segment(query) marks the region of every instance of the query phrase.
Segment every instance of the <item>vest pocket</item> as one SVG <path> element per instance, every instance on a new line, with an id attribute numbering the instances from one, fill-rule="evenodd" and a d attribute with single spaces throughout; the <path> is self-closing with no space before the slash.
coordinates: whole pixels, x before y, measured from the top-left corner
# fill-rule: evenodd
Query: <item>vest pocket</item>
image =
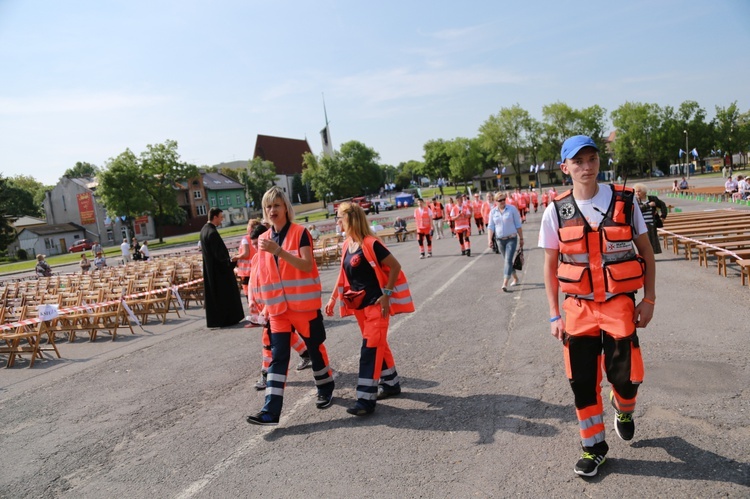
<path id="1" fill-rule="evenodd" d="M 581 295 L 587 295 L 592 293 L 592 284 L 589 269 L 585 266 L 579 266 L 563 262 L 561 262 L 557 271 L 557 277 L 560 285 L 560 289 L 564 294 Z"/>
<path id="2" fill-rule="evenodd" d="M 583 254 L 587 253 L 587 247 L 585 233 L 585 229 L 583 225 L 579 226 L 562 227 L 558 231 L 560 243 L 560 253 L 567 254 Z"/>
<path id="3" fill-rule="evenodd" d="M 633 239 L 632 227 L 628 225 L 623 225 L 621 226 L 603 226 L 602 230 L 606 241 L 615 242 L 632 241 Z"/>
<path id="4" fill-rule="evenodd" d="M 636 259 L 627 261 L 605 264 L 604 268 L 606 277 L 606 291 L 614 294 L 629 293 L 634 292 L 643 287 L 644 283 L 645 268 L 645 264 L 641 257 L 637 257 Z"/>

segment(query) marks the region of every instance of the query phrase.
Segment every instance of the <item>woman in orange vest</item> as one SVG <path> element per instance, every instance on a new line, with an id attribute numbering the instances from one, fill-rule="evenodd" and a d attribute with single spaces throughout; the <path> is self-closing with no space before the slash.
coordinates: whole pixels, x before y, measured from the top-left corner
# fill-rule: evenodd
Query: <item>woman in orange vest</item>
<path id="1" fill-rule="evenodd" d="M 262 304 L 266 313 L 270 319 L 272 358 L 268 371 L 265 404 L 259 413 L 247 417 L 248 423 L 262 425 L 278 425 L 282 407 L 290 354 L 290 342 L 292 327 L 303 339 L 309 353 L 318 394 L 316 408 L 323 409 L 332 406 L 334 382 L 324 344 L 325 332 L 321 310 L 321 283 L 312 251 L 312 237 L 304 227 L 294 223 L 294 210 L 287 196 L 281 188 L 274 186 L 264 194 L 262 202 L 265 218 L 271 225 L 271 230 L 259 236 L 258 274 L 257 289 L 253 289 L 253 294 Z"/>
<path id="2" fill-rule="evenodd" d="M 451 215 L 453 208 L 455 205 L 454 199 L 451 196 L 445 206 L 445 217 L 447 222 L 448 222 L 452 237 L 455 237 L 455 224 L 453 219 Z"/>
<path id="3" fill-rule="evenodd" d="M 462 251 L 462 256 L 471 256 L 470 251 L 471 247 L 469 238 L 471 229 L 471 219 L 472 213 L 470 204 L 468 199 L 464 200 L 464 195 L 458 194 L 456 199 L 456 203 L 452 210 L 451 216 L 455 223 L 455 229 Z"/>
<path id="4" fill-rule="evenodd" d="M 432 240 L 431 236 L 433 212 L 425 206 L 424 200 L 421 198 L 417 198 L 418 207 L 414 212 L 414 217 L 416 222 L 417 228 L 418 243 L 420 252 L 420 259 L 424 259 L 425 257 L 424 239 L 427 238 L 427 256 L 428 258 L 432 257 Z"/>
<path id="5" fill-rule="evenodd" d="M 439 201 L 437 197 L 433 197 L 431 207 L 433 215 L 433 227 L 434 233 L 438 239 L 444 238 L 443 227 L 443 219 L 444 209 L 443 204 Z"/>
<path id="6" fill-rule="evenodd" d="M 376 401 L 401 394 L 401 388 L 392 353 L 387 341 L 387 332 L 391 315 L 414 312 L 414 307 L 406 279 L 397 260 L 370 229 L 363 209 L 356 204 L 342 203 L 338 209 L 338 218 L 346 235 L 337 285 L 325 307 L 326 315 L 333 316 L 337 297 L 341 317 L 352 314 L 356 317 L 363 339 L 361 350 L 357 388 L 357 402 L 346 411 L 356 417 L 371 414 L 375 409 Z"/>
<path id="7" fill-rule="evenodd" d="M 474 201 L 471 202 L 471 207 L 476 225 L 478 230 L 478 234 L 482 234 L 484 231 L 484 220 L 482 215 L 483 201 L 482 201 L 479 193 L 474 193 Z"/>
<path id="8" fill-rule="evenodd" d="M 242 288 L 247 298 L 248 304 L 248 314 L 245 319 L 249 322 L 243 327 L 247 328 L 261 325 L 254 320 L 257 315 L 257 310 L 254 306 L 248 287 L 248 284 L 251 271 L 251 264 L 253 256 L 256 254 L 256 250 L 251 243 L 251 235 L 253 231 L 262 222 L 258 219 L 252 219 L 248 221 L 247 230 L 247 234 L 242 237 L 240 244 L 240 249 L 239 253 L 231 258 L 232 262 L 237 262 L 236 273 L 242 280 Z"/>
<path id="9" fill-rule="evenodd" d="M 270 335 L 270 322 L 264 313 L 263 305 L 253 298 L 253 293 L 251 292 L 248 298 L 251 303 L 251 309 L 256 310 L 256 323 L 263 326 L 261 338 L 262 342 L 262 357 L 261 376 L 254 386 L 256 390 L 265 390 L 267 387 L 267 379 L 268 369 L 272 360 L 272 351 Z M 250 290 L 259 288 L 257 266 L 258 254 L 257 249 L 259 236 L 267 231 L 267 227 L 258 221 L 250 236 L 251 243 L 255 251 L 252 262 L 254 264 L 251 269 L 249 278 L 250 286 Z M 300 355 L 301 360 L 296 367 L 297 372 L 312 366 L 312 364 L 304 342 L 293 328 L 290 339 L 291 347 Z"/>

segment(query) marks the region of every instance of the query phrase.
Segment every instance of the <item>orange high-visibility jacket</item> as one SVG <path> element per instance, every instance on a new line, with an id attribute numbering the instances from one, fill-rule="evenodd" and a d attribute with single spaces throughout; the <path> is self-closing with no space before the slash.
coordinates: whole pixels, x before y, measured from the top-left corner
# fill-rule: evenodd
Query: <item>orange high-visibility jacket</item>
<path id="1" fill-rule="evenodd" d="M 302 272 L 279 257 L 277 266 L 274 255 L 269 252 L 259 252 L 258 266 L 259 278 L 258 299 L 264 306 L 270 316 L 277 316 L 289 310 L 302 312 L 319 310 L 322 304 L 321 299 L 322 288 L 317 266 L 314 261 L 312 271 L 308 273 Z M 300 257 L 300 240 L 303 233 L 307 229 L 297 224 L 291 223 L 281 248 L 294 256 Z M 270 239 L 272 230 L 260 235 L 259 239 Z M 309 240 L 313 238 L 308 234 Z"/>
<path id="2" fill-rule="evenodd" d="M 416 208 L 414 212 L 414 217 L 416 222 L 417 228 L 418 233 L 429 233 L 431 227 L 432 213 L 429 208 L 419 209 L 421 208 Z"/>
<path id="3" fill-rule="evenodd" d="M 389 314 L 391 316 L 402 313 L 410 313 L 415 311 L 415 309 L 406 278 L 404 272 L 400 271 L 393 290 L 390 300 Z M 374 270 L 381 288 L 385 287 L 388 281 L 388 277 L 390 272 L 390 268 L 386 266 L 382 268 L 378 262 L 373 247 L 374 243 L 377 239 L 372 236 L 366 236 L 361 246 L 366 260 Z M 343 297 L 344 292 L 349 289 L 349 284 L 344 267 L 344 261 L 348 247 L 348 238 L 343 244 L 341 264 L 335 295 L 338 299 L 339 303 L 339 312 L 341 317 L 354 314 L 354 311 L 345 307 Z"/>
<path id="4" fill-rule="evenodd" d="M 635 192 L 631 189 L 612 185 L 613 194 L 611 203 L 600 225 L 596 230 L 592 229 L 578 208 L 572 195 L 572 189 L 554 201 L 559 225 L 559 263 L 557 273 L 561 292 L 578 298 L 603 302 L 615 295 L 634 292 L 644 286 L 645 262 L 637 253 L 634 243 L 634 231 L 632 225 L 634 209 L 633 197 Z"/>
<path id="5" fill-rule="evenodd" d="M 453 207 L 451 215 L 455 223 L 455 230 L 459 231 L 462 230 L 470 230 L 471 224 L 470 219 L 471 221 L 472 212 L 469 203 L 465 203 L 462 205 L 457 204 Z"/>
<path id="6" fill-rule="evenodd" d="M 473 213 L 474 218 L 481 218 L 482 216 L 482 210 L 483 202 L 480 198 L 480 200 L 471 202 L 471 206 Z"/>
<path id="7" fill-rule="evenodd" d="M 443 207 L 442 203 L 438 202 L 436 202 L 432 204 L 433 217 L 435 219 L 441 219 L 443 216 Z"/>
<path id="8" fill-rule="evenodd" d="M 445 216 L 446 220 L 450 221 L 452 220 L 452 216 L 451 214 L 454 206 L 455 205 L 451 203 L 447 203 L 445 206 Z"/>
<path id="9" fill-rule="evenodd" d="M 249 277 L 250 275 L 252 258 L 256 254 L 256 250 L 252 244 L 248 235 L 244 235 L 242 239 L 248 245 L 250 252 L 249 256 L 237 260 L 237 275 L 244 277 Z"/>

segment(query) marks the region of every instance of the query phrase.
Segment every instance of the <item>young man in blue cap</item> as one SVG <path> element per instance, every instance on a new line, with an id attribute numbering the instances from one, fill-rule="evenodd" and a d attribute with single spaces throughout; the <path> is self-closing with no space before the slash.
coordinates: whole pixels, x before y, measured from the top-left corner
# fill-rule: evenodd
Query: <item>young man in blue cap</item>
<path id="1" fill-rule="evenodd" d="M 636 328 L 645 328 L 652 318 L 655 304 L 655 262 L 645 223 L 631 188 L 597 183 L 599 164 L 598 147 L 590 137 L 579 135 L 565 140 L 561 152 L 561 171 L 572 178 L 573 189 L 555 199 L 544 212 L 538 245 L 545 250 L 544 279 L 550 314 L 551 334 L 563 342 L 565 367 L 574 395 L 583 452 L 574 469 L 576 475 L 595 476 L 609 449 L 606 441 L 601 390 L 602 366 L 612 387 L 609 397 L 615 411 L 615 430 L 622 440 L 632 440 L 635 428 L 633 419 L 637 390 L 643 379 L 643 365 Z M 562 307 L 565 317 L 560 314 L 559 292 L 565 295 Z M 644 288 L 644 296 L 637 304 L 635 293 Z"/>

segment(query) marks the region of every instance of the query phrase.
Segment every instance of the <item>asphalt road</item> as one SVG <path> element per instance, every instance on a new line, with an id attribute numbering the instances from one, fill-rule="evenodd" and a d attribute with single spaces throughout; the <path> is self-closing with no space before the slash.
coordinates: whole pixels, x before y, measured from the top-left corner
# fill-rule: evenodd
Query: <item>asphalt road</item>
<path id="1" fill-rule="evenodd" d="M 327 319 L 329 355 L 338 374 L 333 407 L 316 410 L 311 371 L 291 372 L 280 426 L 272 428 L 247 425 L 245 416 L 261 408 L 263 395 L 252 388 L 260 368 L 259 329 L 206 330 L 201 308 L 192 307 L 185 316 L 110 340 L 61 342 L 62 358 L 0 371 L 0 497 L 442 497 L 693 497 L 750 495 L 750 393 L 748 289 L 741 286 L 736 273 L 727 278 L 667 252 L 658 256 L 656 315 L 648 329 L 639 332 L 647 371 L 635 414 L 636 436 L 632 442 L 620 441 L 612 429 L 613 410 L 605 410 L 610 453 L 597 478 L 581 479 L 571 471 L 580 453 L 572 395 L 564 373 L 560 343 L 550 336 L 541 269 L 543 252 L 535 246 L 541 212 L 524 225 L 528 261 L 519 285 L 508 294 L 501 292 L 501 259 L 486 249 L 486 236 L 472 236 L 472 258 L 461 257 L 457 241 L 449 238 L 434 242 L 434 258 L 419 261 L 416 241 L 389 245 L 409 277 L 418 312 L 393 319 L 389 336 L 405 392 L 399 397 L 380 402 L 374 415 L 357 419 L 344 411 L 353 403 L 361 338 L 353 319 Z M 332 290 L 336 269 L 321 269 L 324 290 Z M 669 198 L 667 202 L 687 210 L 713 207 Z"/>

